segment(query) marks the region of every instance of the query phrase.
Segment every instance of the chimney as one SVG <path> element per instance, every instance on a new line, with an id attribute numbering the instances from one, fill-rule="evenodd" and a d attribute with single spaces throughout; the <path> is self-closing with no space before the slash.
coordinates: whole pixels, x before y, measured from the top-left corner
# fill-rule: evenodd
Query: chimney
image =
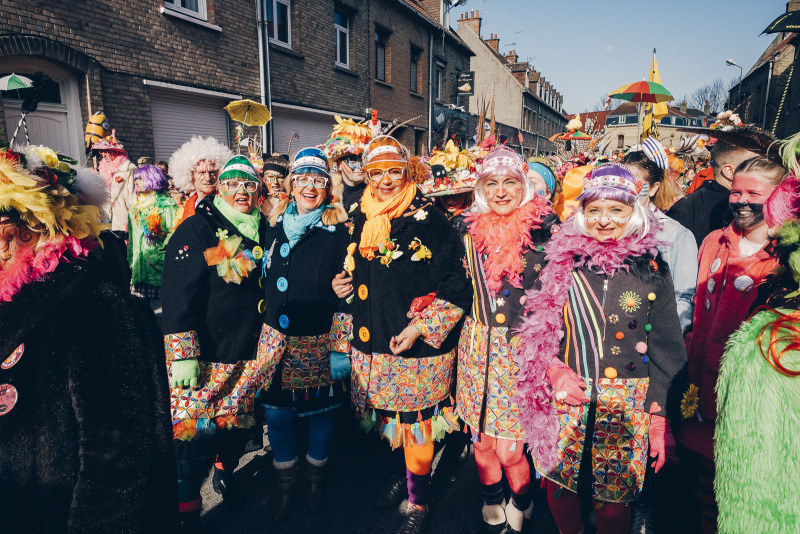
<path id="1" fill-rule="evenodd" d="M 458 20 L 458 28 L 460 29 L 463 24 L 471 28 L 480 38 L 481 32 L 481 18 L 478 10 L 473 10 L 475 11 L 470 11 L 461 15 Z"/>
<path id="2" fill-rule="evenodd" d="M 515 50 L 512 50 L 505 55 L 507 56 L 505 56 L 509 63 L 513 64 L 518 62 L 518 55 L 517 55 Z"/>
<path id="3" fill-rule="evenodd" d="M 679 107 L 680 111 L 685 113 L 687 111 L 688 107 L 687 103 L 685 100 L 681 102 Z"/>
<path id="4" fill-rule="evenodd" d="M 787 6 L 786 10 L 788 14 L 788 12 L 796 11 L 800 10 L 800 0 L 790 0 L 787 2 Z"/>
<path id="5" fill-rule="evenodd" d="M 497 35 L 492 33 L 489 38 L 484 41 L 496 52 L 499 53 L 499 39 Z"/>

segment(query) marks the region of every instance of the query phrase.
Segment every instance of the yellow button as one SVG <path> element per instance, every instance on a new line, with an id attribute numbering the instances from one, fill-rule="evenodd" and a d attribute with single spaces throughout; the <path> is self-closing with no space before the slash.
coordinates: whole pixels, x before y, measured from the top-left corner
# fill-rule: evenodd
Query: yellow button
<path id="1" fill-rule="evenodd" d="M 652 301 L 651 302 L 656 300 L 657 297 L 655 293 L 652 292 L 648 294 L 648 300 Z"/>
<path id="2" fill-rule="evenodd" d="M 361 327 L 359 330 L 359 337 L 362 342 L 368 342 L 370 338 L 370 334 L 368 329 L 365 327 Z"/>
<path id="3" fill-rule="evenodd" d="M 506 321 L 506 317 L 504 314 L 500 313 L 498 313 L 495 318 L 496 322 L 499 324 L 504 324 Z"/>
<path id="4" fill-rule="evenodd" d="M 358 295 L 361 300 L 366 300 L 368 296 L 368 290 L 367 286 L 363 284 L 359 286 L 358 291 Z"/>
<path id="5" fill-rule="evenodd" d="M 264 299 L 263 299 L 259 301 L 258 306 L 258 312 L 260 313 L 264 313 L 266 309 L 266 304 Z"/>
<path id="6" fill-rule="evenodd" d="M 257 261 L 263 257 L 263 250 L 260 246 L 255 246 L 252 250 L 253 256 Z"/>
<path id="7" fill-rule="evenodd" d="M 608 367 L 604 369 L 604 374 L 606 378 L 612 379 L 617 377 L 617 370 L 612 367 Z"/>

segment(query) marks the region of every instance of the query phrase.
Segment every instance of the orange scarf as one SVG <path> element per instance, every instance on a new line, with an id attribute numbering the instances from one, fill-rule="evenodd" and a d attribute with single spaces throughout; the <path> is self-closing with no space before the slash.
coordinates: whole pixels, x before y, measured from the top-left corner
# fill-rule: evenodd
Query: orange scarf
<path id="1" fill-rule="evenodd" d="M 368 260 L 372 260 L 375 256 L 375 251 L 379 250 L 379 245 L 389 239 L 391 228 L 391 220 L 400 216 L 412 202 L 417 192 L 417 188 L 415 183 L 408 181 L 397 195 L 383 202 L 379 202 L 370 191 L 362 196 L 361 209 L 367 218 L 362 231 L 359 246 L 359 250 L 362 256 Z"/>

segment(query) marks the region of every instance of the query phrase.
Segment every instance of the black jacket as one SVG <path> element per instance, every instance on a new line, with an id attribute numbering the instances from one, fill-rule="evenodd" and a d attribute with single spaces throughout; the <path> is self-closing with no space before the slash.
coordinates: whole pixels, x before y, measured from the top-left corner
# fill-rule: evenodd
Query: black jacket
<path id="1" fill-rule="evenodd" d="M 213 197 L 205 197 L 197 206 L 194 214 L 181 223 L 167 244 L 162 281 L 163 330 L 164 335 L 193 331 L 198 332 L 201 360 L 231 364 L 241 360 L 253 360 L 255 356 L 264 311 L 263 292 L 259 287 L 259 277 L 261 273 L 261 259 L 256 260 L 256 266 L 239 284 L 225 281 L 219 274 L 216 266 L 209 266 L 204 256 L 205 251 L 218 245 L 220 231 L 227 231 L 227 236 L 242 236 L 241 249 L 263 252 L 258 243 L 243 236 L 213 205 Z M 263 217 L 259 234 L 263 236 L 267 225 Z"/>
<path id="2" fill-rule="evenodd" d="M 695 238 L 699 247 L 706 236 L 715 230 L 728 226 L 734 219 L 729 207 L 729 199 L 730 191 L 714 180 L 710 180 L 703 183 L 697 190 L 675 203 L 672 208 L 668 210 L 666 214 L 691 231 Z"/>
<path id="3" fill-rule="evenodd" d="M 21 358 L 10 368 L 0 369 L 0 383 L 14 386 L 19 397 L 16 405 L 0 417 L 0 530 L 5 534 L 20 532 L 67 533 L 149 533 L 173 531 L 177 528 L 177 476 L 173 449 L 163 344 L 152 318 L 142 312 L 132 300 L 83 261 L 62 264 L 44 280 L 24 286 L 11 302 L 0 304 L 0 361 L 24 344 Z"/>
<path id="4" fill-rule="evenodd" d="M 391 354 L 388 341 L 407 327 L 410 321 L 407 314 L 414 298 L 437 292 L 437 298 L 461 308 L 467 315 L 471 301 L 471 287 L 464 263 L 464 247 L 446 217 L 434 206 L 432 201 L 418 194 L 403 214 L 391 221 L 390 239 L 394 241 L 394 249 L 404 254 L 387 263 L 381 261 L 382 254 L 369 261 L 364 258 L 357 248 L 366 217 L 358 206 L 352 213 L 354 229 L 350 242 L 357 246 L 353 256 L 355 263 L 353 275 L 354 298 L 349 310 L 353 317 L 353 347 L 364 353 Z M 454 328 L 449 333 L 439 349 L 425 343 L 422 337 L 407 351 L 402 353 L 402 357 L 425 357 L 443 354 L 455 348 L 460 333 Z M 410 247 L 415 239 L 430 250 L 431 258 L 418 261 L 412 260 L 415 250 Z"/>

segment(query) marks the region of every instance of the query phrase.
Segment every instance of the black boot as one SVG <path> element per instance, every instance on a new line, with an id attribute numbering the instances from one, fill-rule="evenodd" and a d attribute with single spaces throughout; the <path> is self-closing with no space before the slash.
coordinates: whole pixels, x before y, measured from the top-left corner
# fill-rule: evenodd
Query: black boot
<path id="1" fill-rule="evenodd" d="M 310 512 L 314 513 L 318 512 L 323 508 L 325 503 L 324 498 L 324 487 L 323 489 L 327 459 L 321 462 L 307 457 L 308 465 L 306 474 L 309 485 L 307 499 L 307 506 Z"/>
<path id="2" fill-rule="evenodd" d="M 212 480 L 212 486 L 215 492 L 221 495 L 223 503 L 228 506 L 238 507 L 242 501 L 241 495 L 236 491 L 232 481 L 233 475 L 232 470 L 227 470 L 219 469 L 215 465 Z"/>
<path id="3" fill-rule="evenodd" d="M 278 523 L 282 523 L 288 519 L 291 506 L 292 494 L 296 480 L 296 467 L 294 461 L 290 467 L 286 468 L 276 468 L 278 486 L 276 495 L 273 504 L 273 522 Z"/>
<path id="4" fill-rule="evenodd" d="M 403 520 L 400 526 L 395 532 L 395 534 L 421 534 L 424 530 L 429 513 L 428 507 L 421 509 L 414 505 L 407 503 Z"/>
<path id="5" fill-rule="evenodd" d="M 407 482 L 405 476 L 393 475 L 378 493 L 373 504 L 379 509 L 386 509 L 394 506 L 407 497 Z"/>
<path id="6" fill-rule="evenodd" d="M 200 509 L 188 512 L 181 512 L 179 515 L 179 534 L 197 534 L 201 532 L 200 513 Z"/>

